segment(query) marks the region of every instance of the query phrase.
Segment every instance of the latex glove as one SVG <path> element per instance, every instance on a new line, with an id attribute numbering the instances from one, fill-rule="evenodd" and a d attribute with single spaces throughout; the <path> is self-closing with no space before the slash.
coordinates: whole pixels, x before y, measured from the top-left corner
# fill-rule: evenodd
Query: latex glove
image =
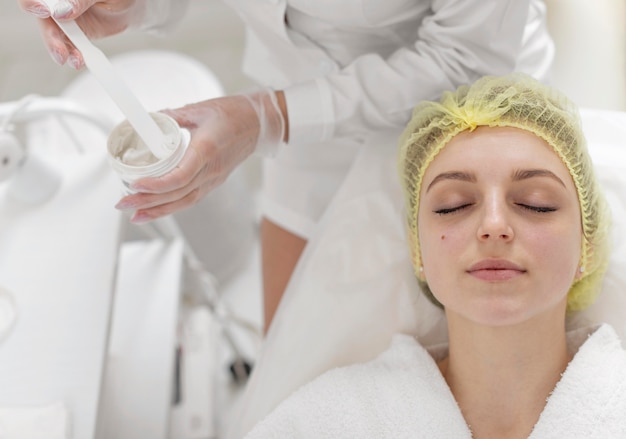
<path id="1" fill-rule="evenodd" d="M 178 166 L 168 174 L 160 177 L 140 179 L 129 188 L 137 193 L 125 197 L 115 206 L 119 209 L 137 209 L 130 221 L 137 223 L 143 223 L 175 212 L 193 205 L 211 190 L 221 184 L 235 168 L 254 152 L 262 156 L 273 156 L 287 137 L 286 109 L 282 92 L 275 93 L 272 89 L 263 89 L 242 95 L 238 95 L 213 99 L 185 106 L 179 109 L 162 111 L 175 119 L 181 127 L 190 130 L 191 136 L 190 145 Z"/>
<path id="2" fill-rule="evenodd" d="M 50 11 L 43 0 L 18 0 L 20 6 L 23 10 L 32 14 L 39 18 L 40 29 L 45 46 L 52 57 L 56 62 L 62 65 L 68 61 L 71 66 L 77 69 L 84 67 L 84 61 L 81 54 L 66 37 L 50 17 L 52 16 L 59 21 L 70 20 L 75 20 L 81 28 L 90 39 L 96 39 L 120 33 L 130 28 L 137 28 L 146 29 L 155 27 L 167 21 L 170 10 L 174 8 L 173 0 L 53 0 L 56 4 L 54 10 Z M 187 2 L 183 0 L 177 0 L 181 4 L 176 6 L 178 10 L 184 10 Z"/>

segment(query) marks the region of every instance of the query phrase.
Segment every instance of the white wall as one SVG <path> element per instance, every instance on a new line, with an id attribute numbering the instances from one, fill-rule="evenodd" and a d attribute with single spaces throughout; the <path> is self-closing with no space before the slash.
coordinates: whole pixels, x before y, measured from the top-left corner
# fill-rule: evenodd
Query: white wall
<path id="1" fill-rule="evenodd" d="M 546 0 L 548 7 L 548 22 L 557 46 L 554 72 L 555 84 L 567 94 L 580 106 L 616 110 L 626 110 L 626 0 Z"/>

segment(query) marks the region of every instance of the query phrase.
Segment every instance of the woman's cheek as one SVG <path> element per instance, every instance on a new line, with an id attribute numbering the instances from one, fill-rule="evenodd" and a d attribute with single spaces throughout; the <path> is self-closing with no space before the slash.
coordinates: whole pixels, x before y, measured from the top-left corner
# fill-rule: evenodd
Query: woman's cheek
<path id="1" fill-rule="evenodd" d="M 531 249 L 529 249 L 541 259 L 543 264 L 550 265 L 563 265 L 563 269 L 571 265 L 577 265 L 580 259 L 582 236 L 576 232 L 576 236 L 571 236 L 572 230 L 566 227 L 550 227 L 552 228 L 529 230 L 526 232 L 527 240 Z"/>
<path id="2" fill-rule="evenodd" d="M 438 266 L 450 267 L 451 258 L 456 259 L 468 245 L 468 239 L 456 229 L 446 228 L 433 228 L 431 232 L 426 234 L 421 240 L 424 244 L 422 248 L 423 261 L 424 265 L 431 265 L 434 263 Z"/>

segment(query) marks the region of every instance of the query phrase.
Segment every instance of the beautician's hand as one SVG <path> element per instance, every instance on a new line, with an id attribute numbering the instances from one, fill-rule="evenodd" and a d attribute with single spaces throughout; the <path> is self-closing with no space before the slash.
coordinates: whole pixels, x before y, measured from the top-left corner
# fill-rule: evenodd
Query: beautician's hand
<path id="1" fill-rule="evenodd" d="M 287 139 L 287 130 L 286 111 L 283 94 L 269 89 L 263 89 L 250 93 L 213 99 L 185 106 L 179 109 L 162 111 L 175 119 L 181 127 L 190 129 L 191 137 L 190 145 L 177 168 L 161 177 L 139 179 L 130 188 L 138 193 L 124 197 L 115 207 L 121 209 L 137 209 L 131 221 L 135 223 L 143 223 L 175 212 L 195 204 L 208 192 L 222 183 L 238 165 L 254 152 L 264 156 L 273 156 L 281 143 Z"/>
<path id="2" fill-rule="evenodd" d="M 108 0 L 104 1 L 92 0 L 59 0 L 54 10 L 50 11 L 43 0 L 18 0 L 21 8 L 39 18 L 40 28 L 43 39 L 48 51 L 56 62 L 62 65 L 67 61 L 76 69 L 82 68 L 84 64 L 82 56 L 66 37 L 53 20 L 51 16 L 60 21 L 75 20 L 90 39 L 96 39 L 119 33 L 130 27 L 136 26 L 144 20 L 146 8 L 146 0 Z"/>

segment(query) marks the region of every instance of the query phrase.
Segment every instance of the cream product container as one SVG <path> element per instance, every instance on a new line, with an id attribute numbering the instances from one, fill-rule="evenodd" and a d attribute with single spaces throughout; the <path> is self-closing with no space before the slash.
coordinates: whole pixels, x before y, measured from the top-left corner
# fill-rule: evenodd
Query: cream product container
<path id="1" fill-rule="evenodd" d="M 142 178 L 162 176 L 175 168 L 183 156 L 189 143 L 190 136 L 188 131 L 180 128 L 175 120 L 163 113 L 154 112 L 149 115 L 156 123 L 164 135 L 164 149 L 170 152 L 164 158 L 157 158 L 143 141 L 127 120 L 123 121 L 114 128 L 108 137 L 107 146 L 111 165 L 121 179 L 124 186 L 125 194 L 135 193 L 129 187 L 131 183 Z"/>

